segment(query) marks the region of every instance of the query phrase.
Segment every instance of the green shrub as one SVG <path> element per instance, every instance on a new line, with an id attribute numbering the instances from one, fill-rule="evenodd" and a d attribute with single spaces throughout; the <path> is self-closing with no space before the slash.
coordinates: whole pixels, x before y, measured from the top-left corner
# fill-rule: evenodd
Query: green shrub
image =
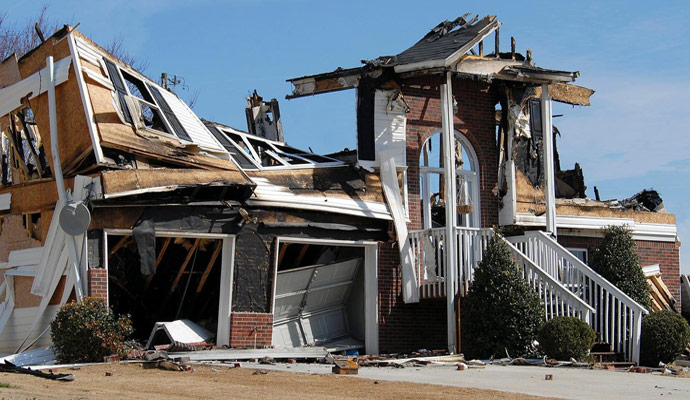
<path id="1" fill-rule="evenodd" d="M 130 319 L 126 316 L 116 317 L 101 298 L 85 298 L 81 304 L 73 302 L 63 305 L 51 324 L 51 336 L 55 353 L 59 362 L 66 363 L 89 362 L 102 362 L 104 357 L 114 354 L 124 356 L 123 342 L 133 331 Z"/>
<path id="2" fill-rule="evenodd" d="M 670 363 L 676 359 L 690 343 L 690 327 L 685 319 L 675 312 L 668 310 L 662 310 L 646 315 L 643 319 L 641 333 L 641 364 L 644 365 L 654 367 L 658 366 L 659 362 Z"/>
<path id="3" fill-rule="evenodd" d="M 561 360 L 568 360 L 572 358 L 579 360 L 586 358 L 595 342 L 596 335 L 593 329 L 585 322 L 575 317 L 555 317 L 546 323 L 540 330 L 538 336 L 540 351 L 550 358 Z"/>
<path id="4" fill-rule="evenodd" d="M 605 234 L 602 241 L 593 253 L 590 266 L 598 273 L 648 310 L 651 310 L 651 299 L 648 286 L 637 256 L 635 252 L 635 243 L 629 230 L 624 227 L 611 226 L 605 229 Z"/>
<path id="5" fill-rule="evenodd" d="M 519 275 L 516 267 L 511 258 L 510 251 L 506 243 L 495 235 L 488 245 L 483 258 L 476 269 L 473 283 L 461 304 L 461 319 L 462 351 L 468 358 L 487 358 L 491 356 L 504 357 L 506 349 L 512 357 L 525 355 L 544 321 L 544 310 L 539 297 Z"/>

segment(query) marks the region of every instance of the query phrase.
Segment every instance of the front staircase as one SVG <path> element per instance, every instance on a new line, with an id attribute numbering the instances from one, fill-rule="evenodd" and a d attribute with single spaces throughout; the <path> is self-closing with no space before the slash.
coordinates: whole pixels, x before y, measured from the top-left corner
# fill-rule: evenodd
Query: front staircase
<path id="1" fill-rule="evenodd" d="M 624 355 L 627 361 L 638 363 L 642 314 L 648 313 L 645 309 L 578 259 L 549 236 L 539 231 L 530 231 L 521 236 L 507 237 L 499 236 L 509 247 L 517 268 L 521 275 L 540 296 L 543 303 L 547 320 L 559 316 L 574 316 L 586 322 L 596 331 L 600 341 L 610 344 L 613 350 Z M 420 299 L 446 297 L 446 279 L 448 275 L 444 250 L 446 238 L 446 227 L 409 232 L 410 245 L 413 253 Z M 494 236 L 493 230 L 486 228 L 459 228 L 454 229 L 455 252 L 452 263 L 456 270 L 455 277 L 457 281 L 454 286 L 461 296 L 465 295 L 472 282 L 475 268 L 481 260 L 489 240 Z"/>

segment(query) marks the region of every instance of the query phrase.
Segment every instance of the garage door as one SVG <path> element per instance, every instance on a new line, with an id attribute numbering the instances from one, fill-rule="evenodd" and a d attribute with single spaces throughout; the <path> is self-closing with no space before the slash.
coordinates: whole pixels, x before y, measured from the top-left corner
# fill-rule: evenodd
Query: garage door
<path id="1" fill-rule="evenodd" d="M 357 272 L 362 262 L 362 257 L 329 264 L 303 267 L 277 272 L 275 298 L 273 338 L 273 346 L 278 347 L 299 347 L 307 345 L 321 345 L 331 340 L 346 337 L 350 334 L 345 310 L 345 306 Z"/>

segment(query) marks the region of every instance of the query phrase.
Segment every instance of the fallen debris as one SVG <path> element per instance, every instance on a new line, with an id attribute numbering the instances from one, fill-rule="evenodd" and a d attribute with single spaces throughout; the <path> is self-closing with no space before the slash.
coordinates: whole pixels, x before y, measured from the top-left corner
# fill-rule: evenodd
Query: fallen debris
<path id="1" fill-rule="evenodd" d="M 0 371 L 5 372 L 19 373 L 31 375 L 39 377 L 53 380 L 66 381 L 71 381 L 75 380 L 75 376 L 71 374 L 61 374 L 45 373 L 41 371 L 31 369 L 27 367 L 23 367 L 17 366 L 10 362 L 6 361 L 4 363 L 0 363 Z"/>

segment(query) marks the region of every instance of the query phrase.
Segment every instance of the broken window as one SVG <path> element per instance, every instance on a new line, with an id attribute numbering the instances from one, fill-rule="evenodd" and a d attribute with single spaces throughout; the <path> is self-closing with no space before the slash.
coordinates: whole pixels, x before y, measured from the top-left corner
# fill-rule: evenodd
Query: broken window
<path id="1" fill-rule="evenodd" d="M 185 141 L 192 141 L 188 134 L 157 88 L 147 83 L 142 79 L 118 67 L 110 61 L 106 59 L 106 66 L 118 97 L 124 121 L 134 124 L 135 128 L 145 128 L 169 135 L 173 135 Z"/>
<path id="2" fill-rule="evenodd" d="M 26 107 L 19 112 L 9 114 L 3 119 L 4 125 L 0 133 L 0 171 L 2 185 L 8 185 L 51 176 L 42 141 L 35 123 L 33 112 L 30 107 Z"/>
<path id="3" fill-rule="evenodd" d="M 423 225 L 425 229 L 445 226 L 445 171 L 443 163 L 443 149 L 442 136 L 438 133 L 431 136 L 423 145 L 420 156 L 420 194 L 423 213 Z M 479 167 L 476 155 L 470 143 L 463 135 L 456 133 L 455 137 L 456 185 L 457 225 L 464 227 L 480 227 L 479 218 L 480 214 L 479 205 Z"/>
<path id="4" fill-rule="evenodd" d="M 235 148 L 229 148 L 224 144 L 228 150 L 236 159 L 241 166 L 246 169 L 257 169 L 308 167 L 317 167 L 343 165 L 342 161 L 327 156 L 315 154 L 291 147 L 282 142 L 269 140 L 221 126 L 212 126 L 212 128 L 224 135 L 224 140 Z M 250 162 L 254 168 L 249 167 Z"/>

